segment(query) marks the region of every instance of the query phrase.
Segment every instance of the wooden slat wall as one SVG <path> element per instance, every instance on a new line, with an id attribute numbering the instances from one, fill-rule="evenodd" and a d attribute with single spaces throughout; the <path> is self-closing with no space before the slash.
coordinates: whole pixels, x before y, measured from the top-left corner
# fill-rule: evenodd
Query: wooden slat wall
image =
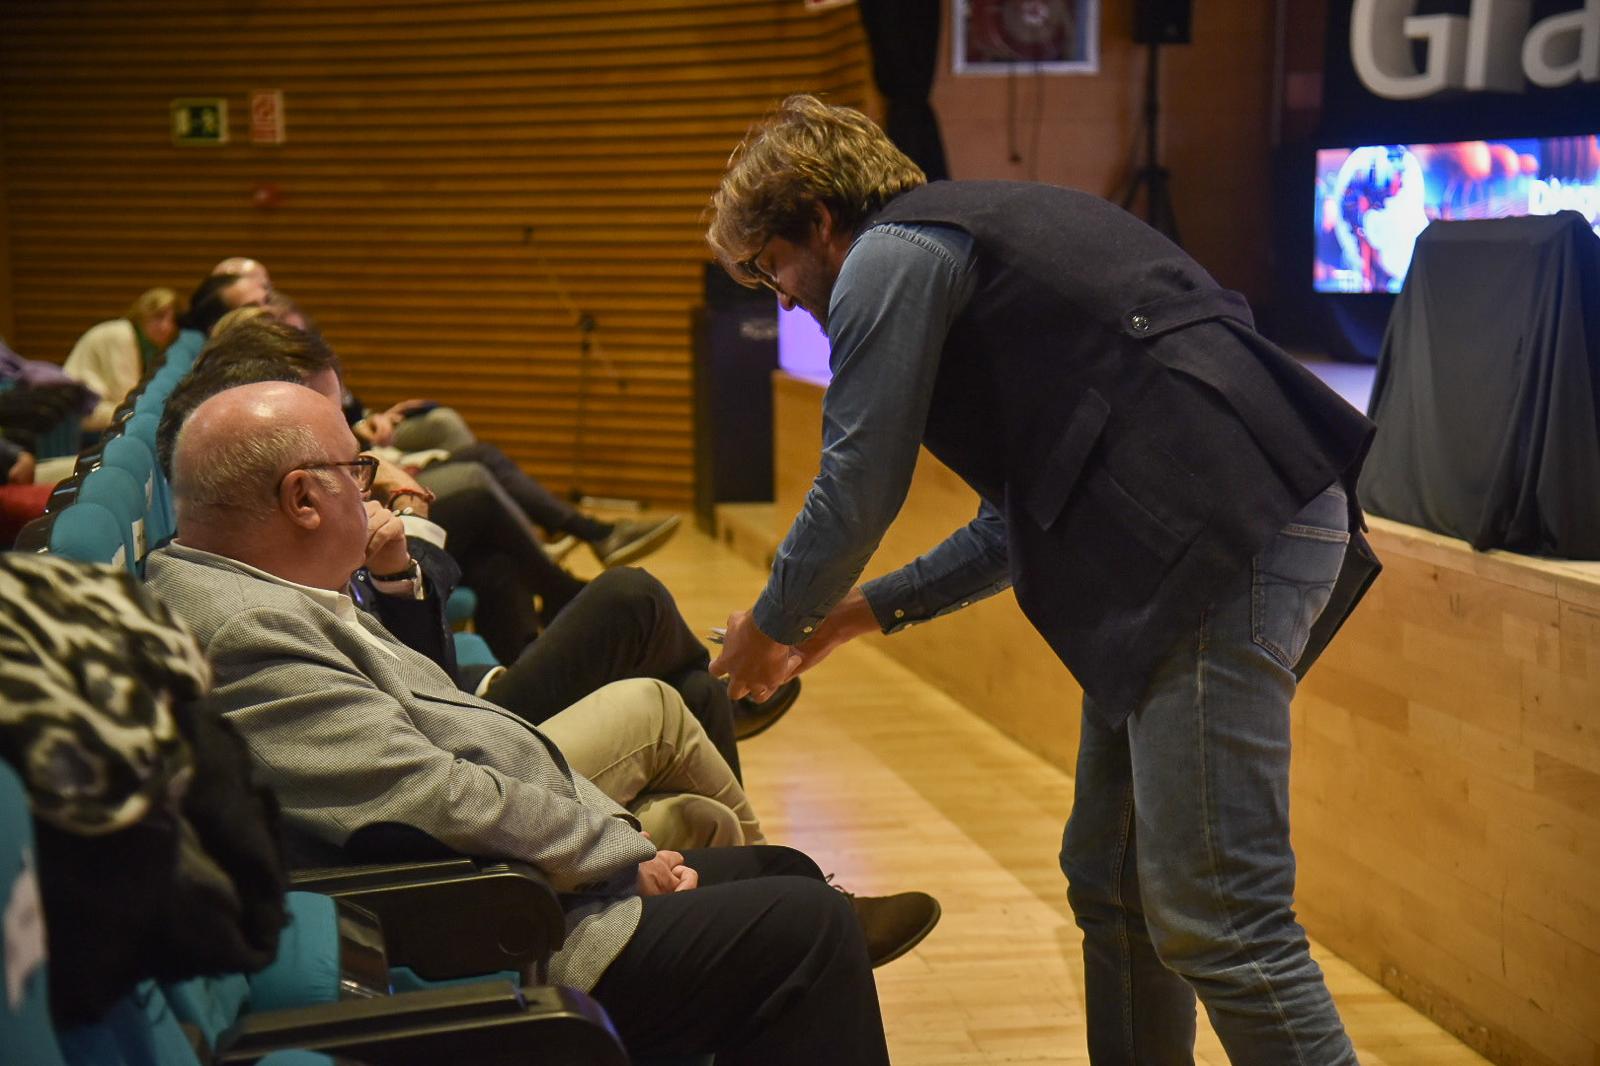
<path id="1" fill-rule="evenodd" d="M 418 394 L 450 403 L 552 488 L 572 485 L 581 366 L 576 307 L 598 322 L 586 417 L 584 490 L 679 503 L 692 496 L 689 308 L 699 301 L 704 250 L 698 218 L 729 151 L 749 122 L 787 92 L 808 90 L 854 105 L 864 102 L 871 70 L 854 8 L 809 15 L 798 0 L 465 0 L 450 3 L 383 0 L 276 0 L 272 3 L 0 0 L 0 120 L 16 346 L 32 357 L 62 360 L 78 334 L 156 283 L 189 291 L 220 257 L 249 253 L 268 263 L 278 287 L 304 303 L 332 341 L 358 394 L 374 405 Z M 178 96 L 226 96 L 233 142 L 221 148 L 174 148 L 168 140 L 168 102 Z M 282 147 L 248 143 L 247 92 L 262 87 L 284 91 L 289 139 Z M 254 206 L 254 190 L 270 183 L 282 193 L 279 207 Z"/>
<path id="2" fill-rule="evenodd" d="M 0 338 L 14 338 L 14 322 L 10 265 L 9 228 L 5 221 L 8 217 L 7 202 L 7 190 L 3 126 L 0 124 Z"/>

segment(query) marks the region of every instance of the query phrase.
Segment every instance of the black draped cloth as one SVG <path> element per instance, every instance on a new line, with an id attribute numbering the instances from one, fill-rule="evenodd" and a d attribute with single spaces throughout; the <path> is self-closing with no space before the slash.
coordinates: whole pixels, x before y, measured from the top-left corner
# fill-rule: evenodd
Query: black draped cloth
<path id="1" fill-rule="evenodd" d="M 1359 486 L 1361 500 L 1368 512 L 1467 540 L 1478 550 L 1496 549 L 1573 559 L 1600 559 L 1600 240 L 1577 212 L 1551 216 L 1433 223 L 1419 239 L 1404 289 L 1398 298 L 1382 349 L 1369 413 L 1379 428 Z"/>

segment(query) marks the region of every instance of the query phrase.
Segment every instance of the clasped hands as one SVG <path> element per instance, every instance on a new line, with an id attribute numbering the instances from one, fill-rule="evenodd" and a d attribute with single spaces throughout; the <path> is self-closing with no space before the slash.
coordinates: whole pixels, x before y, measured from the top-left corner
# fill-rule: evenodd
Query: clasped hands
<path id="1" fill-rule="evenodd" d="M 877 624 L 867 601 L 858 586 L 852 589 L 815 627 L 803 644 L 790 646 L 771 639 L 757 627 L 749 610 L 729 615 L 721 652 L 709 666 L 712 675 L 727 678 L 730 698 L 738 699 L 748 695 L 757 700 L 766 700 L 784 683 L 818 664 L 838 646 L 859 635 L 877 629 Z"/>

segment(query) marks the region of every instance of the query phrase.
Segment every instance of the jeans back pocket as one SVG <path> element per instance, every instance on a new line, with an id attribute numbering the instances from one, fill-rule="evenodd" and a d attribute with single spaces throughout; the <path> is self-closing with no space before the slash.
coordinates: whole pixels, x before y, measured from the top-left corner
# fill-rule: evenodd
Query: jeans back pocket
<path id="1" fill-rule="evenodd" d="M 1311 502 L 1270 541 L 1252 561 L 1252 640 L 1291 671 L 1304 653 L 1312 628 L 1329 601 L 1349 544 L 1347 505 L 1342 492 L 1328 490 Z"/>

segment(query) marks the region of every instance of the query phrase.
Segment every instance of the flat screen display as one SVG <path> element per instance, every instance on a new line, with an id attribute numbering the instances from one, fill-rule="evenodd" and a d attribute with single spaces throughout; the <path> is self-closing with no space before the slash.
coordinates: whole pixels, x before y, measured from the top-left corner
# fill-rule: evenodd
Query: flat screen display
<path id="1" fill-rule="evenodd" d="M 780 304 L 778 316 L 779 365 L 783 370 L 796 377 L 824 385 L 831 380 L 829 339 L 809 313 L 798 307 L 785 311 Z"/>
<path id="2" fill-rule="evenodd" d="M 1588 135 L 1324 149 L 1317 151 L 1313 287 L 1317 292 L 1343 293 L 1399 292 L 1410 264 L 1417 236 L 1434 220 L 1484 219 L 1578 211 L 1600 232 L 1600 137 Z"/>

